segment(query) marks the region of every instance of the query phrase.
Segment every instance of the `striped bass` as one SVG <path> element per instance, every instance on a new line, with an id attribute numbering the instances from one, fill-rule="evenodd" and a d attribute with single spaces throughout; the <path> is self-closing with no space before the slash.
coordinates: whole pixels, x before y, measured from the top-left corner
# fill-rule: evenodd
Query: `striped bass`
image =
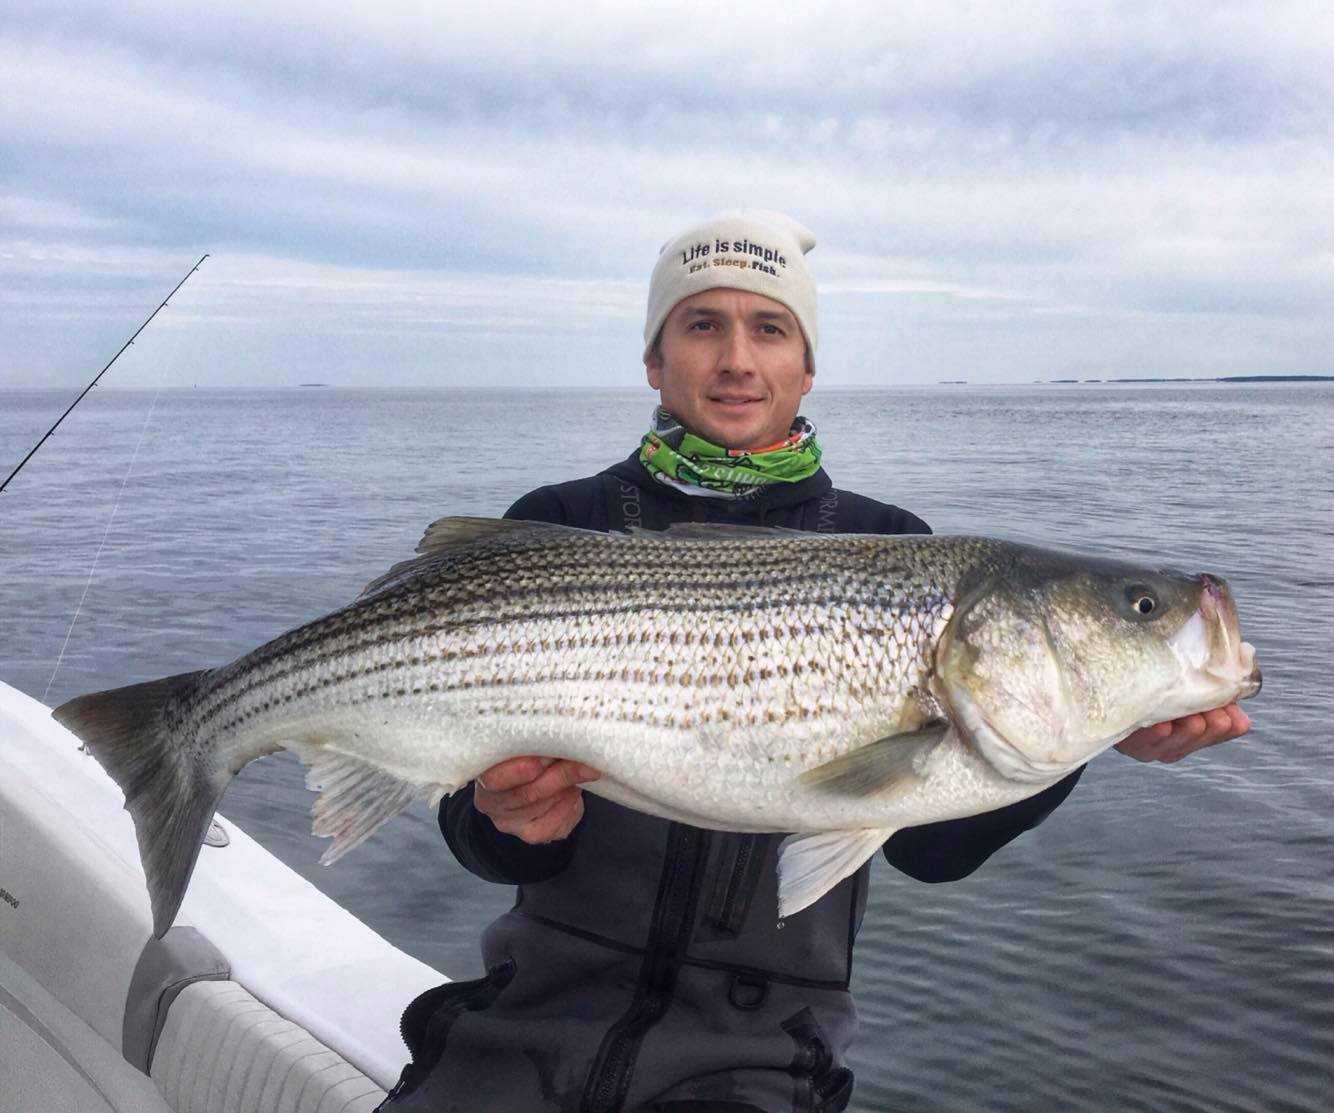
<path id="1" fill-rule="evenodd" d="M 144 864 L 157 937 L 173 923 L 215 807 L 232 777 L 248 762 L 286 747 L 308 765 L 316 834 L 334 839 L 321 861 L 332 863 L 420 797 L 435 803 L 499 761 L 527 753 L 572 759 L 603 771 L 586 789 L 656 816 L 720 830 L 788 832 L 779 857 L 780 916 L 794 915 L 855 870 L 899 828 L 980 813 L 1033 795 L 1142 726 L 1212 708 L 1259 691 L 1260 675 L 1224 581 L 978 537 L 823 535 L 747 527 L 679 526 L 663 533 L 610 534 L 504 519 L 446 518 L 429 527 L 416 556 L 371 582 L 353 604 L 278 637 L 227 665 L 72 699 L 52 713 L 85 743 L 124 791 Z"/>

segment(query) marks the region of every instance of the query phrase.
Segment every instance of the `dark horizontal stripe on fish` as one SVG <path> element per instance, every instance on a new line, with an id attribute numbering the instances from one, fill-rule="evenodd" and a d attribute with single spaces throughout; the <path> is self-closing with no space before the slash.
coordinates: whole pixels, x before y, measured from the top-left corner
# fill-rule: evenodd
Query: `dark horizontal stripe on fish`
<path id="1" fill-rule="evenodd" d="M 321 690 L 390 669 L 407 668 L 489 658 L 504 660 L 531 653 L 551 652 L 551 646 L 520 646 L 424 655 L 396 659 L 368 668 L 350 669 L 301 690 L 305 693 Z M 229 711 L 236 703 L 260 689 L 276 684 L 295 675 L 352 655 L 346 648 L 294 660 L 289 667 L 258 678 L 238 690 L 217 690 L 215 699 L 207 711 L 196 711 L 195 722 L 197 730 L 204 730 L 219 716 Z M 844 633 L 846 622 L 827 620 L 816 624 L 806 623 L 801 632 L 812 638 Z M 903 631 L 892 628 L 866 626 L 857 631 L 866 639 L 897 640 L 894 635 Z M 280 703 L 287 703 L 296 696 L 294 692 L 279 700 L 267 700 L 258 708 L 242 716 L 234 716 L 232 722 L 237 722 Z M 574 648 L 606 648 L 617 643 L 612 638 L 596 643 L 584 643 Z M 643 644 L 647 639 L 623 638 L 626 644 Z M 365 649 L 391 643 L 378 642 L 360 648 Z"/>
<path id="2" fill-rule="evenodd" d="M 551 644 L 531 644 L 500 649 L 492 647 L 399 658 L 364 668 L 351 669 L 324 677 L 317 683 L 304 686 L 283 699 L 266 701 L 257 711 L 264 710 L 278 702 L 287 703 L 293 698 L 392 670 L 409 670 L 426 666 L 492 659 L 500 661 L 553 652 Z M 236 692 L 229 691 L 196 721 L 201 730 L 246 696 L 296 675 L 349 656 L 345 651 L 305 657 L 288 668 L 271 674 Z M 652 639 L 607 636 L 566 646 L 567 651 L 608 649 L 615 646 L 653 644 Z M 778 660 L 772 664 L 747 669 L 745 681 L 770 679 L 770 675 L 786 676 L 792 667 Z M 445 683 L 412 690 L 449 691 L 484 685 L 490 682 L 481 680 L 471 683 Z M 889 629 L 865 628 L 860 631 L 865 638 L 894 637 Z M 716 686 L 712 681 L 732 680 L 730 673 L 694 674 L 709 677 L 711 683 L 696 685 L 700 687 Z M 808 626 L 804 630 L 809 636 L 819 637 L 829 632 L 829 626 Z M 523 679 L 524 683 L 537 683 L 565 677 L 539 675 Z M 252 716 L 253 712 L 248 712 L 222 725 L 223 731 Z M 642 682 L 628 671 L 618 671 L 608 677 Z M 625 669 L 643 670 L 640 663 Z M 798 674 L 808 666 L 799 665 Z M 675 639 L 659 639 L 671 643 Z"/>
<path id="3" fill-rule="evenodd" d="M 802 704 L 781 710 L 768 707 L 750 713 L 719 716 L 716 708 L 709 706 L 636 706 L 632 709 L 621 706 L 599 706 L 596 711 L 585 716 L 572 714 L 568 696 L 547 697 L 517 706 L 511 702 L 471 703 L 468 712 L 477 721 L 493 718 L 512 720 L 550 720 L 564 724 L 575 721 L 675 729 L 689 732 L 706 725 L 737 727 L 767 727 L 796 721 L 805 722 L 819 721 L 833 717 L 834 726 L 841 722 L 843 707 L 827 700 L 819 704 Z M 787 758 L 775 753 L 769 763 L 786 762 Z M 424 695 L 425 690 L 409 691 L 404 695 Z M 377 705 L 379 701 L 363 701 L 363 706 Z"/>
<path id="4" fill-rule="evenodd" d="M 286 646 L 304 642 L 303 633 L 329 622 L 347 622 L 362 609 L 370 609 L 378 621 L 381 609 L 402 610 L 416 596 L 424 594 L 434 607 L 489 603 L 514 595 L 515 579 L 537 573 L 536 582 L 519 596 L 536 592 L 623 591 L 627 588 L 662 590 L 662 581 L 638 582 L 638 577 L 657 568 L 645 565 L 643 548 L 696 553 L 719 551 L 746 557 L 742 560 L 733 559 L 714 569 L 708 562 L 690 562 L 692 590 L 713 586 L 720 591 L 756 590 L 774 582 L 769 577 L 771 569 L 799 565 L 797 575 L 830 578 L 864 578 L 878 584 L 897 576 L 911 583 L 911 570 L 865 559 L 869 556 L 888 556 L 866 545 L 866 538 L 847 539 L 853 544 L 832 545 L 833 539 L 822 539 L 823 566 L 813 571 L 810 551 L 795 552 L 788 538 L 783 546 L 734 541 L 729 543 L 648 541 L 638 544 L 599 541 L 561 542 L 557 546 L 545 537 L 540 544 L 529 544 L 515 549 L 466 551 L 417 574 L 409 575 L 388 592 L 370 597 L 361 609 L 354 604 L 287 633 L 255 651 L 259 653 L 274 645 L 279 653 Z M 856 550 L 865 567 L 847 559 L 846 549 Z M 683 587 L 679 578 L 667 582 L 666 587 Z M 540 556 L 538 561 L 505 558 Z M 587 557 L 591 547 L 598 559 Z"/>
<path id="5" fill-rule="evenodd" d="M 215 688 L 200 703 L 209 705 L 207 710 L 197 711 L 194 718 L 198 730 L 205 730 L 215 718 L 251 693 L 318 666 L 373 649 L 402 642 L 401 637 L 366 640 L 354 646 L 343 646 L 294 658 L 287 667 L 259 675 L 248 671 L 240 674 L 252 678 L 238 689 L 229 689 L 225 685 Z M 583 610 L 542 615 L 540 620 L 546 622 L 562 621 L 574 615 L 588 615 L 594 617 L 659 610 L 675 614 L 708 611 L 759 611 L 778 608 L 781 602 L 760 606 L 736 604 L 729 607 L 703 606 L 624 605 L 592 611 Z M 844 629 L 846 621 L 826 621 L 801 623 L 799 633 L 809 637 L 817 637 Z M 503 650 L 490 649 L 457 659 L 473 659 L 490 656 L 513 656 L 520 650 L 511 645 Z M 482 624 L 442 624 L 416 632 L 416 637 L 430 637 L 452 627 L 458 629 Z M 849 603 L 845 599 L 834 597 L 813 603 L 813 610 Z M 890 627 L 866 627 L 863 632 L 869 637 L 878 632 L 891 639 L 894 631 Z M 424 663 L 444 663 L 452 659 L 445 654 L 417 656 Z M 344 680 L 365 674 L 367 670 L 357 669 L 341 675 Z M 491 621 L 503 625 L 516 620 L 511 616 L 500 616 Z M 409 658 L 402 658 L 387 664 L 400 666 Z M 535 647 L 531 652 L 542 652 L 544 647 Z M 645 631 L 652 633 L 655 628 L 646 626 Z M 269 701 L 263 707 L 273 706 L 274 701 Z"/>
<path id="6" fill-rule="evenodd" d="M 356 604 L 315 620 L 266 643 L 247 656 L 253 666 L 329 635 L 329 629 L 355 630 L 385 622 L 389 618 L 409 619 L 448 608 L 458 611 L 480 606 L 492 610 L 502 604 L 533 598 L 564 598 L 586 594 L 594 599 L 611 590 L 623 595 L 628 591 L 655 592 L 669 597 L 673 593 L 697 598 L 702 593 L 713 592 L 733 598 L 754 593 L 769 594 L 786 586 L 849 578 L 845 569 L 840 576 L 831 570 L 812 569 L 808 566 L 780 577 L 765 577 L 761 583 L 752 578 L 695 577 L 684 581 L 680 577 L 648 580 L 612 575 L 595 579 L 533 583 L 516 590 L 515 579 L 494 575 L 495 583 L 487 582 L 485 591 L 465 592 L 460 584 L 451 582 L 430 586 L 426 580 L 419 581 L 423 586 L 393 594 L 374 597 L 359 608 Z M 875 579 L 865 585 L 874 598 L 882 598 L 883 581 Z M 456 621 L 487 621 L 490 613 L 472 619 L 461 615 Z M 745 571 L 752 574 L 760 570 L 751 567 Z"/>
<path id="7" fill-rule="evenodd" d="M 433 693 L 441 694 L 467 691 L 504 690 L 550 684 L 574 684 L 587 685 L 591 683 L 652 684 L 654 679 L 633 675 L 644 666 L 625 665 L 621 667 L 557 672 L 527 676 L 504 676 L 455 680 L 441 679 L 382 688 L 377 696 L 363 692 L 361 702 Z M 274 707 L 298 701 L 315 693 L 405 667 L 402 662 L 386 662 L 373 668 L 324 677 L 314 683 L 296 687 L 279 699 L 268 701 L 221 724 L 219 729 L 225 732 Z M 730 673 L 682 674 L 672 687 L 713 695 L 716 688 L 730 688 L 733 679 Z M 818 662 L 806 662 L 779 663 L 757 676 L 745 675 L 746 681 L 825 674 L 827 670 Z M 714 703 L 700 716 L 700 722 L 738 721 L 753 725 L 774 719 L 742 716 Z M 857 701 L 877 694 L 875 686 L 868 684 L 847 684 L 840 689 L 840 695 Z M 807 718 L 805 706 L 796 717 Z"/>
<path id="8" fill-rule="evenodd" d="M 562 622 L 574 618 L 600 618 L 617 615 L 659 612 L 672 614 L 693 613 L 740 613 L 792 608 L 790 599 L 748 599 L 732 603 L 664 602 L 629 603 L 608 607 L 587 607 L 562 611 L 504 613 L 468 618 L 455 618 L 421 627 L 378 629 L 384 623 L 368 622 L 337 631 L 340 639 L 376 626 L 376 635 L 350 644 L 339 644 L 319 652 L 296 655 L 290 645 L 257 661 L 246 659 L 248 666 L 237 674 L 251 678 L 238 690 L 229 690 L 227 678 L 209 692 L 218 701 L 196 719 L 201 730 L 226 708 L 255 689 L 278 682 L 294 674 L 338 658 L 405 641 L 434 637 L 441 633 L 474 629 L 480 626 Z M 802 605 L 815 610 L 843 606 L 862 606 L 888 615 L 919 611 L 925 619 L 932 617 L 949 602 L 942 595 L 926 600 L 898 599 L 887 606 L 883 597 L 847 596 L 825 596 L 801 600 Z M 823 632 L 827 624 L 798 623 L 798 632 L 809 635 L 814 631 Z M 292 662 L 286 667 L 264 671 L 264 665 L 290 656 Z M 306 646 L 330 641 L 335 635 L 308 638 Z M 788 582 L 813 581 L 817 576 L 794 577 Z M 509 646 L 505 653 L 522 652 L 524 647 Z M 876 630 L 892 637 L 892 628 L 882 627 Z M 643 640 L 626 637 L 626 641 L 642 644 Z M 213 702 L 205 695 L 200 705 Z M 862 628 L 869 634 L 873 628 Z"/>

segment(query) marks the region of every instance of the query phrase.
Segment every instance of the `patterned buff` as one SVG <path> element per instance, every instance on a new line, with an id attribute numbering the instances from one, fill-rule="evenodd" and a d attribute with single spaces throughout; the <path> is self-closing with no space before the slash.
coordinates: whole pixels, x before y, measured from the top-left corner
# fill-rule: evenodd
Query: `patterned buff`
<path id="1" fill-rule="evenodd" d="M 652 426 L 641 442 L 639 460 L 657 480 L 682 489 L 703 488 L 703 493 L 736 498 L 747 496 L 770 484 L 781 482 L 792 483 L 806 478 L 818 471 L 821 455 L 813 424 L 803 417 L 796 417 L 788 436 L 778 443 L 760 448 L 731 450 L 713 444 L 687 431 L 674 416 L 661 407 L 655 407 Z"/>

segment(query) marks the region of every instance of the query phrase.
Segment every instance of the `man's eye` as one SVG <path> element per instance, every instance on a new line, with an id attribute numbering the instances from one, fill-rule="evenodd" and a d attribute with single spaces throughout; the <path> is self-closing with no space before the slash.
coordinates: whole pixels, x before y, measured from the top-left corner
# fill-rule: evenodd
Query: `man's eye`
<path id="1" fill-rule="evenodd" d="M 712 329 L 713 327 L 713 322 L 705 320 L 699 320 L 692 323 L 689 327 L 693 330 L 698 330 L 702 331 Z"/>

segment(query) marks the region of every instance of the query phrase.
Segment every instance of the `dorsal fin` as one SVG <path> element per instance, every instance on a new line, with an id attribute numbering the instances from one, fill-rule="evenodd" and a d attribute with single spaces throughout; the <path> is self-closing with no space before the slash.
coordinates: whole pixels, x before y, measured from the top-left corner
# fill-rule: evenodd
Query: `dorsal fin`
<path id="1" fill-rule="evenodd" d="M 451 516 L 438 519 L 428 525 L 415 550 L 419 554 L 434 552 L 475 541 L 485 537 L 540 528 L 556 528 L 547 523 L 537 523 L 521 520 L 467 516 Z"/>
<path id="2" fill-rule="evenodd" d="M 593 534 L 597 532 L 549 523 L 523 520 L 460 516 L 440 518 L 428 525 L 415 551 L 418 555 L 393 565 L 388 571 L 369 582 L 358 596 L 359 601 L 399 583 L 435 564 L 438 557 L 448 550 L 492 537 L 525 533 Z"/>
<path id="3" fill-rule="evenodd" d="M 672 540 L 696 540 L 719 541 L 735 538 L 772 539 L 782 537 L 794 537 L 809 538 L 813 536 L 810 532 L 781 527 L 711 522 L 680 522 L 669 525 L 665 530 L 657 531 L 633 526 L 630 532 L 634 534 L 656 533 Z"/>

